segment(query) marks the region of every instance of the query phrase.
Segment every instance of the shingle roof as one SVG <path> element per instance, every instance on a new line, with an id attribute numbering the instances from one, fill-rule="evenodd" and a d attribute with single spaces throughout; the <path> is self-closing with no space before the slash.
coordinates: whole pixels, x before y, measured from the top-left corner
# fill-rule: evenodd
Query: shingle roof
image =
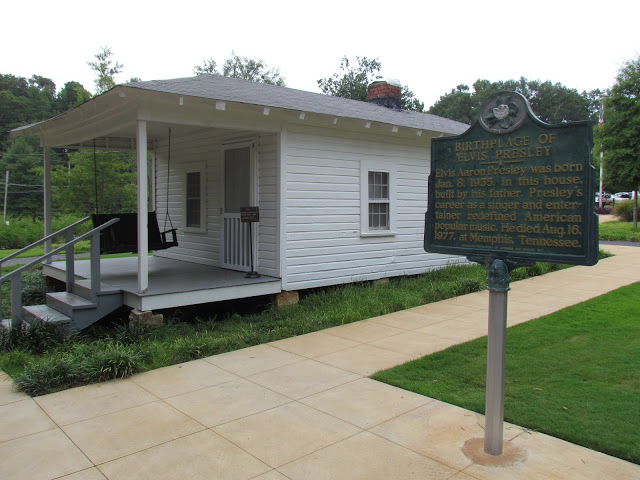
<path id="1" fill-rule="evenodd" d="M 211 99 L 249 104 L 345 117 L 452 134 L 460 134 L 467 130 L 469 125 L 430 114 L 408 111 L 395 111 L 379 105 L 360 101 L 260 83 L 217 75 L 199 75 L 201 76 L 175 79 L 146 81 L 126 84 L 125 86 L 160 92 Z"/>

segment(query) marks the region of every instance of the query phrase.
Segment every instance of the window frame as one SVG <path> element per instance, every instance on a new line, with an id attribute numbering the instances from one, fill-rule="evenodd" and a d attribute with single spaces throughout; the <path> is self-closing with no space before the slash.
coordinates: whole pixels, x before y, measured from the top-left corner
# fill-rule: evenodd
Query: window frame
<path id="1" fill-rule="evenodd" d="M 183 220 L 184 229 L 185 233 L 206 233 L 207 229 L 206 218 L 207 220 L 206 203 L 206 172 L 205 163 L 192 164 L 185 165 L 183 173 L 183 198 L 182 202 Z M 198 173 L 200 177 L 200 226 L 198 227 L 187 225 L 188 213 L 188 179 L 189 175 L 194 173 Z"/>
<path id="2" fill-rule="evenodd" d="M 374 161 L 363 161 L 361 164 L 361 184 L 360 189 L 361 211 L 361 230 L 360 235 L 363 237 L 369 237 L 392 236 L 397 234 L 396 229 L 397 206 L 396 203 L 396 172 L 394 168 L 386 162 Z M 369 174 L 372 173 L 383 173 L 387 174 L 388 184 L 388 199 L 369 198 Z M 369 222 L 370 204 L 388 204 L 388 228 L 384 229 L 380 228 L 371 228 Z"/>

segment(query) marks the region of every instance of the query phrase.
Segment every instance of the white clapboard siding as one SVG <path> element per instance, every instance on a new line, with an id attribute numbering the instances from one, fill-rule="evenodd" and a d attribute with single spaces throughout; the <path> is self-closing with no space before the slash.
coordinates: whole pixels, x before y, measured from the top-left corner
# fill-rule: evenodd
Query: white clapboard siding
<path id="1" fill-rule="evenodd" d="M 221 209 L 223 205 L 223 145 L 238 141 L 253 140 L 257 167 L 258 205 L 260 209 L 260 222 L 257 226 L 258 240 L 256 248 L 257 270 L 266 275 L 277 276 L 277 250 L 276 246 L 277 230 L 277 135 L 252 136 L 244 132 L 237 135 L 221 134 L 218 130 L 198 129 L 185 134 L 173 132 L 171 140 L 171 169 L 169 177 L 169 212 L 173 225 L 178 228 L 178 247 L 157 252 L 157 255 L 216 266 L 220 265 L 223 228 Z M 189 232 L 184 230 L 184 182 L 185 172 L 196 166 L 202 167 L 205 178 L 206 229 L 201 232 Z M 162 229 L 165 216 L 167 195 L 167 154 L 168 142 L 166 138 L 158 143 L 156 150 L 156 207 L 159 223 Z"/>
<path id="2" fill-rule="evenodd" d="M 220 188 L 221 160 L 221 143 L 225 137 L 217 136 L 214 130 L 204 129 L 191 130 L 187 133 L 182 133 L 177 129 L 171 133 L 171 160 L 169 180 L 169 214 L 174 227 L 178 228 L 178 247 L 157 252 L 156 255 L 211 265 L 219 265 L 221 226 L 220 212 L 221 202 Z M 206 213 L 205 222 L 206 228 L 201 232 L 184 232 L 184 184 L 186 172 L 195 168 L 202 169 L 205 179 L 205 205 Z M 158 144 L 155 150 L 156 156 L 156 208 L 159 224 L 163 227 L 166 208 L 168 140 L 165 136 Z"/>
<path id="3" fill-rule="evenodd" d="M 286 164 L 286 217 L 285 221 L 286 261 L 285 289 L 293 290 L 403 275 L 419 274 L 444 265 L 463 261 L 458 257 L 429 254 L 423 251 L 424 215 L 427 208 L 427 185 L 429 170 L 429 142 L 417 140 L 412 145 L 387 137 L 381 139 L 371 135 L 350 134 L 331 129 L 316 129 L 291 126 L 287 133 Z M 360 215 L 361 166 L 365 162 L 383 163 L 395 172 L 396 190 L 396 236 L 361 236 Z"/>
<path id="4" fill-rule="evenodd" d="M 277 200 L 278 166 L 278 138 L 276 134 L 259 136 L 255 142 L 254 148 L 257 163 L 258 205 L 260 209 L 260 221 L 257 225 L 258 238 L 257 245 L 257 257 L 256 270 L 262 274 L 277 277 L 279 276 L 279 268 L 277 238 L 278 206 Z"/>

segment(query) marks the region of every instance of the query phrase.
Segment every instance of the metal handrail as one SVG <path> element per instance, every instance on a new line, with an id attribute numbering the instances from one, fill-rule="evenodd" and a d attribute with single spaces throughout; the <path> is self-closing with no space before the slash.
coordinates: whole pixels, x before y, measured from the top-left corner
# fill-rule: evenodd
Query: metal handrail
<path id="1" fill-rule="evenodd" d="M 120 220 L 119 218 L 114 218 L 84 234 L 72 239 L 71 237 L 72 233 L 70 226 L 57 233 L 58 234 L 65 230 L 67 233 L 67 242 L 63 245 L 35 259 L 3 276 L 0 276 L 0 286 L 5 281 L 11 279 L 11 325 L 17 324 L 21 324 L 21 277 L 20 273 L 33 266 L 41 263 L 61 251 L 66 250 L 67 258 L 66 281 L 67 291 L 71 292 L 74 277 L 73 258 L 73 249 L 68 248 L 83 240 L 91 237 L 91 292 L 93 301 L 96 301 L 100 283 L 100 232 L 104 229 L 112 225 Z M 0 313 L 2 310 L 2 304 L 1 287 L 0 290 Z M 46 241 L 46 237 L 40 241 Z"/>
<path id="2" fill-rule="evenodd" d="M 6 280 L 10 279 L 13 276 L 33 266 L 43 262 L 45 260 L 58 253 L 67 249 L 67 247 L 93 236 L 93 234 L 99 232 L 105 228 L 119 221 L 119 218 L 115 218 L 101 225 L 82 235 L 75 238 L 59 247 L 58 247 L 28 263 L 21 266 L 5 275 L 0 277 L 0 284 Z M 63 232 L 61 231 L 57 233 Z"/>
<path id="3" fill-rule="evenodd" d="M 81 224 L 91 219 L 92 217 L 88 216 L 56 232 L 44 237 L 41 239 L 1 259 L 0 260 L 0 266 L 6 261 L 15 258 L 29 250 L 67 231 L 72 229 Z"/>

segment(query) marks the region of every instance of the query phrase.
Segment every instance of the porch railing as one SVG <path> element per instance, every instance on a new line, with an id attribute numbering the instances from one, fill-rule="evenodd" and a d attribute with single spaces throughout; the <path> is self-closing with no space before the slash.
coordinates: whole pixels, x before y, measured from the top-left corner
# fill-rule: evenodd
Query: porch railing
<path id="1" fill-rule="evenodd" d="M 26 270 L 47 260 L 60 252 L 65 251 L 66 255 L 66 291 L 71 293 L 75 276 L 74 268 L 75 250 L 75 244 L 86 239 L 91 239 L 90 263 L 91 267 L 91 300 L 95 302 L 100 290 L 100 232 L 104 229 L 117 222 L 120 218 L 115 218 L 99 226 L 84 234 L 74 238 L 73 231 L 75 227 L 89 220 L 90 216 L 68 226 L 37 241 L 0 260 L 0 315 L 2 311 L 2 284 L 6 281 L 11 281 L 11 313 L 10 318 L 11 326 L 20 325 L 22 320 L 22 303 L 21 299 L 22 287 L 21 273 Z M 17 257 L 21 254 L 43 243 L 51 240 L 64 232 L 66 243 L 25 264 L 3 276 L 1 272 L 2 263 Z"/>
<path id="2" fill-rule="evenodd" d="M 249 230 L 248 223 L 242 223 L 239 217 L 225 217 L 223 228 L 224 241 L 223 246 L 223 262 L 226 266 L 249 270 L 250 266 L 250 253 L 251 243 L 249 235 Z"/>

